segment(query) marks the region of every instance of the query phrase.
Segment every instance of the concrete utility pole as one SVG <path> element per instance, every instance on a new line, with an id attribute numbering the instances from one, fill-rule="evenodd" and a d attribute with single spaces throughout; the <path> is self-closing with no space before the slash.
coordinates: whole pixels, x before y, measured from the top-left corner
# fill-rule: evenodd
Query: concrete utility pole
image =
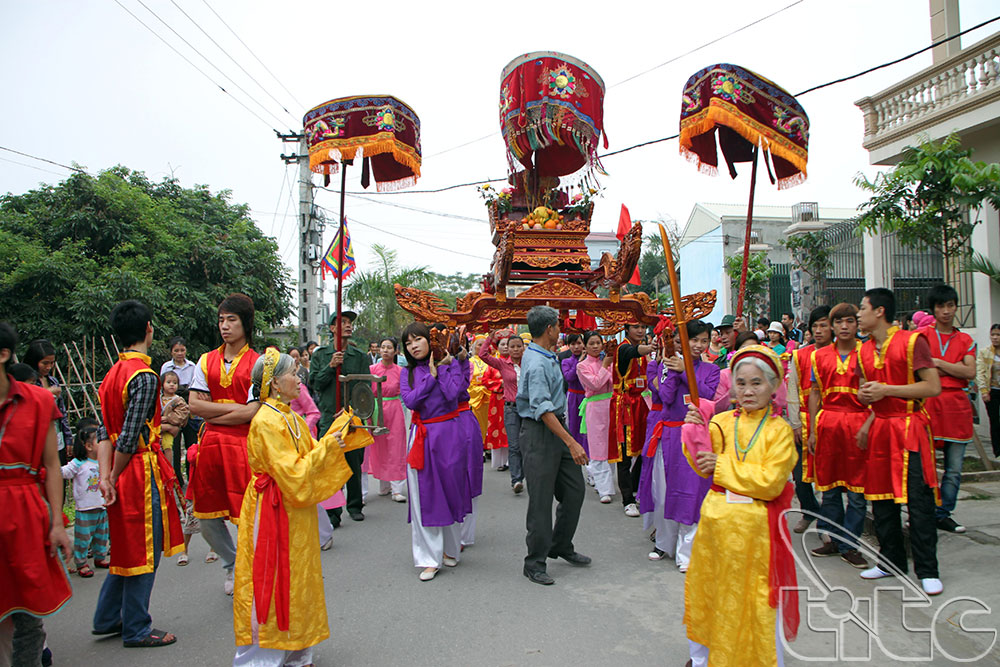
<path id="1" fill-rule="evenodd" d="M 296 276 L 298 299 L 299 339 L 303 344 L 310 340 L 318 340 L 321 322 L 323 282 L 320 276 L 320 262 L 322 258 L 322 229 L 325 224 L 314 215 L 312 173 L 309 167 L 308 150 L 304 134 L 277 135 L 284 142 L 298 142 L 298 152 L 294 155 L 280 155 L 286 164 L 297 163 L 299 167 L 299 243 L 298 264 Z"/>

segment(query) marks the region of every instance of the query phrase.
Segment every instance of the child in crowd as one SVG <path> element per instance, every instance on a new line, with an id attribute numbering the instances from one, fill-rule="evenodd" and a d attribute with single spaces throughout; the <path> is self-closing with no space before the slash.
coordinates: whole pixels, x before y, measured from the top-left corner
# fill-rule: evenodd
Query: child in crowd
<path id="1" fill-rule="evenodd" d="M 63 479 L 73 479 L 73 493 L 76 508 L 73 551 L 75 570 L 80 577 L 87 578 L 94 576 L 94 571 L 88 564 L 88 553 L 93 550 L 96 567 L 108 568 L 110 564 L 108 557 L 109 534 L 108 521 L 104 501 L 99 488 L 99 465 L 96 457 L 99 422 L 91 418 L 82 418 L 78 424 L 73 449 L 74 458 L 61 468 Z"/>
<path id="2" fill-rule="evenodd" d="M 173 460 L 172 449 L 175 438 L 187 423 L 189 416 L 189 409 L 185 400 L 177 393 L 180 385 L 179 377 L 175 371 L 165 371 L 161 377 L 161 445 L 168 460 Z"/>
<path id="3" fill-rule="evenodd" d="M 190 487 L 189 492 L 183 503 L 178 502 L 178 507 L 183 507 L 181 514 L 183 540 L 184 538 L 184 550 L 177 558 L 177 566 L 185 566 L 189 563 L 188 548 L 193 535 L 201 533 L 200 520 L 194 515 L 193 506 L 193 501 L 190 496 Z M 188 465 L 189 475 L 193 473 L 198 451 L 198 444 L 196 442 L 187 448 L 186 454 Z M 218 555 L 210 549 L 205 560 L 206 564 L 218 561 Z"/>

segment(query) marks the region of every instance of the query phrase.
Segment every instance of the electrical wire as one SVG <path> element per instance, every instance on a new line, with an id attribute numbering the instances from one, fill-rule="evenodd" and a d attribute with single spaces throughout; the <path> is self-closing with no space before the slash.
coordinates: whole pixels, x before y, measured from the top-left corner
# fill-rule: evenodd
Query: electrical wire
<path id="1" fill-rule="evenodd" d="M 174 0 L 170 0 L 173 5 L 203 34 L 245 74 L 249 78 L 288 115 L 298 124 L 299 118 L 295 117 L 286 107 L 286 106 L 273 95 L 223 47 L 193 18 Z"/>
<path id="2" fill-rule="evenodd" d="M 365 196 L 346 193 L 351 198 L 365 201 L 376 204 L 383 205 L 440 217 L 473 222 L 488 224 L 488 220 L 432 210 L 370 198 Z"/>
<path id="3" fill-rule="evenodd" d="M 264 63 L 225 20 L 215 10 L 206 0 L 201 0 L 205 5 L 244 47 L 264 69 L 292 99 L 299 107 L 304 109 L 307 107 L 301 102 L 294 95 L 268 67 Z"/>
<path id="4" fill-rule="evenodd" d="M 88 174 L 86 170 L 79 167 L 71 166 L 56 162 L 52 160 L 16 150 L 4 146 L 0 146 L 0 150 L 6 151 L 11 153 L 57 166 L 62 168 L 81 173 Z"/>
<path id="5" fill-rule="evenodd" d="M 232 83 L 234 87 L 246 96 L 266 113 L 276 120 L 278 125 L 282 124 L 281 120 L 234 80 L 230 77 L 211 60 L 195 47 L 175 29 L 150 8 L 143 0 L 134 0 L 141 5 L 161 23 L 186 45 L 197 54 L 226 79 Z"/>
<path id="6" fill-rule="evenodd" d="M 63 177 L 65 176 L 65 174 L 41 167 L 39 167 L 22 162 L 17 161 L 6 158 L 0 157 L 0 161 L 2 161 L 21 166 L 31 169 L 36 170 Z"/>
<path id="7" fill-rule="evenodd" d="M 266 120 L 216 81 L 170 43 L 118 0 L 112 0 L 121 8 L 190 65 L 224 93 L 228 95 L 248 112 L 249 112 L 273 131 L 277 132 L 272 123 Z"/>

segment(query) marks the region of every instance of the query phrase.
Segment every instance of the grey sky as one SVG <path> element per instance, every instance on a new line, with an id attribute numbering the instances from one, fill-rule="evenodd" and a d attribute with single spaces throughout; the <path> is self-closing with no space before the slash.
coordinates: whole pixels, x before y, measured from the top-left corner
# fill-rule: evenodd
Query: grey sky
<path id="1" fill-rule="evenodd" d="M 616 83 L 785 6 L 795 0 L 694 2 L 380 2 L 374 3 L 208 1 L 306 107 L 287 96 L 200 0 L 174 0 L 290 110 L 289 116 L 230 62 L 169 0 L 142 0 L 284 123 L 280 126 L 153 17 L 137 0 L 119 1 L 270 123 L 262 123 L 155 38 L 113 0 L 0 1 L 0 90 L 4 91 L 0 145 L 96 171 L 120 163 L 158 179 L 172 172 L 185 185 L 206 184 L 213 190 L 232 189 L 234 201 L 249 203 L 260 228 L 279 239 L 286 264 L 295 258 L 296 173 L 277 158 L 284 148 L 270 129 L 297 127 L 305 109 L 335 97 L 371 93 L 390 93 L 412 106 L 421 118 L 424 162 L 418 190 L 506 175 L 506 161 L 496 113 L 501 68 L 513 57 L 534 50 L 559 50 L 589 62 L 609 85 L 605 100 L 605 126 L 612 150 L 677 132 L 681 84 L 695 71 L 714 62 L 731 62 L 752 69 L 793 93 L 907 54 L 931 43 L 927 0 L 806 0 L 757 26 L 622 85 Z M 780 193 L 764 179 L 759 185 L 757 203 L 778 205 L 817 200 L 821 206 L 854 206 L 863 198 L 851 181 L 858 170 L 872 171 L 862 146 L 863 120 L 853 102 L 929 65 L 930 52 L 891 68 L 799 98 L 812 121 L 808 182 Z M 674 140 L 606 159 L 605 197 L 597 203 L 592 230 L 614 231 L 623 201 L 637 220 L 668 215 L 683 224 L 695 201 L 745 202 L 749 175 L 707 177 L 679 156 Z M 348 198 L 347 217 L 394 233 L 486 259 L 493 253 L 486 224 L 443 218 Z M 396 248 L 405 265 L 427 265 L 440 272 L 486 272 L 489 260 L 435 250 L 355 224 L 350 229 L 360 265 L 368 263 L 372 242 Z M 371 195 L 385 201 L 486 220 L 485 210 L 473 187 L 440 194 Z M 0 151 L 0 191 L 18 193 L 67 175 L 63 169 Z M 995 1 L 962 0 L 962 28 L 996 15 Z M 316 203 L 336 210 L 337 195 L 319 191 Z M 962 39 L 970 44 L 997 30 L 995 23 Z M 490 139 L 448 150 L 491 133 Z M 360 190 L 355 172 L 348 189 Z M 10 160 L 55 172 L 37 171 Z"/>

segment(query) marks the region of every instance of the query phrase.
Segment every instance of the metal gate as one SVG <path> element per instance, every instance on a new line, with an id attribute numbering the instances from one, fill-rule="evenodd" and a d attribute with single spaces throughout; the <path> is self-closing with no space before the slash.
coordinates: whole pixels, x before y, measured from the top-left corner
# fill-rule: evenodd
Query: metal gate
<path id="1" fill-rule="evenodd" d="M 769 316 L 772 321 L 780 321 L 781 313 L 792 310 L 792 290 L 790 280 L 790 272 L 791 266 L 788 262 L 781 264 L 771 264 L 772 272 L 769 287 Z"/>

